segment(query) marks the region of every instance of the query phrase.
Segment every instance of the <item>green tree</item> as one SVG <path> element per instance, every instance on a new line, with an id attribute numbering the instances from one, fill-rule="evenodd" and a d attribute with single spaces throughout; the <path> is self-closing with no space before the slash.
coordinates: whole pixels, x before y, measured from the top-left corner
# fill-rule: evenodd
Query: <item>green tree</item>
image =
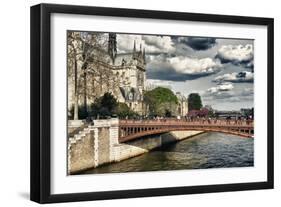
<path id="1" fill-rule="evenodd" d="M 74 98 L 72 103 L 74 107 L 73 112 L 74 113 L 73 118 L 75 120 L 84 116 L 88 113 L 88 107 L 87 100 L 95 94 L 95 90 L 91 90 L 91 81 L 93 84 L 95 79 L 93 77 L 98 71 L 100 61 L 105 60 L 105 57 L 98 52 L 104 48 L 107 43 L 104 40 L 104 36 L 102 33 L 88 32 L 80 32 L 69 31 L 67 34 L 67 58 L 68 76 L 69 80 L 73 81 L 73 90 Z M 81 102 L 79 105 L 79 100 Z"/>
<path id="2" fill-rule="evenodd" d="M 86 119 L 89 115 L 89 113 L 88 112 L 84 110 L 84 106 L 79 106 L 77 105 L 78 108 L 76 109 L 78 110 L 77 115 L 78 116 L 77 119 Z M 72 106 L 69 111 L 70 113 L 68 115 L 68 119 L 73 119 L 75 115 L 74 111 L 75 111 L 74 107 L 76 106 Z"/>
<path id="3" fill-rule="evenodd" d="M 92 104 L 91 111 L 91 116 L 97 117 L 104 118 L 108 116 L 116 115 L 120 118 L 133 118 L 138 116 L 138 114 L 132 110 L 124 103 L 118 103 L 115 97 L 110 93 L 105 93 L 104 95 L 97 99 L 96 100 L 94 104 Z"/>
<path id="4" fill-rule="evenodd" d="M 104 95 L 97 99 L 96 100 L 94 104 L 92 104 L 91 111 L 91 113 L 90 114 L 95 117 L 100 116 L 102 117 L 109 116 L 113 115 L 115 112 L 118 104 L 117 101 L 114 96 L 110 93 L 105 93 Z"/>
<path id="5" fill-rule="evenodd" d="M 144 100 L 147 105 L 148 105 L 149 109 L 149 114 L 153 116 L 171 116 L 175 113 L 177 106 L 178 101 L 176 96 L 170 89 L 161 87 L 158 87 L 150 91 L 146 91 L 144 95 Z"/>
<path id="6" fill-rule="evenodd" d="M 202 103 L 200 95 L 197 93 L 191 93 L 190 95 L 189 93 L 188 102 L 188 109 L 189 111 L 194 110 L 200 110 L 202 107 Z"/>
<path id="7" fill-rule="evenodd" d="M 115 112 L 119 118 L 133 118 L 137 116 L 138 116 L 138 114 L 129 108 L 127 104 L 123 103 L 118 103 L 117 107 L 115 111 Z"/>
<path id="8" fill-rule="evenodd" d="M 171 117 L 172 115 L 170 110 L 166 109 L 165 110 L 165 117 Z"/>
<path id="9" fill-rule="evenodd" d="M 209 110 L 208 115 L 210 117 L 215 117 L 215 114 L 213 110 Z"/>
<path id="10" fill-rule="evenodd" d="M 117 101 L 114 96 L 110 93 L 105 93 L 101 98 L 101 106 L 106 108 L 111 112 L 113 112 L 117 106 Z"/>

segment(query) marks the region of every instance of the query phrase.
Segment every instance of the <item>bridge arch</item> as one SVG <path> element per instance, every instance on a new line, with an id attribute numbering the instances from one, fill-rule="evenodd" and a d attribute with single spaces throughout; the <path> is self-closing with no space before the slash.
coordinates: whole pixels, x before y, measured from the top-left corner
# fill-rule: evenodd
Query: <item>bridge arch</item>
<path id="1" fill-rule="evenodd" d="M 253 122 L 238 122 L 240 123 L 229 121 L 224 121 L 216 122 L 218 121 L 206 122 L 199 121 L 195 122 L 191 122 L 175 120 L 163 121 L 155 120 L 144 121 L 124 120 L 120 120 L 119 127 L 119 141 L 120 143 L 129 141 L 144 137 L 145 136 L 165 133 L 173 131 L 196 131 L 213 132 L 217 132 L 231 134 L 240 136 L 245 137 L 252 138 L 254 133 Z"/>

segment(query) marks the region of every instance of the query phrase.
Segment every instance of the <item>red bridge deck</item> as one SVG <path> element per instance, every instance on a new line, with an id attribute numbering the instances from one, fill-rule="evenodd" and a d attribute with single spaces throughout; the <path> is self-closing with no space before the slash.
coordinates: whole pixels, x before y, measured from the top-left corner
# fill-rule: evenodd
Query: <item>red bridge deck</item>
<path id="1" fill-rule="evenodd" d="M 158 120 L 120 120 L 119 125 L 119 142 L 124 142 L 136 139 L 144 136 L 156 134 L 165 133 L 171 131 L 183 131 L 187 130 L 206 131 L 220 132 L 225 133 L 237 135 L 245 137 L 253 137 L 254 131 L 254 125 L 253 121 L 247 120 L 243 121 L 239 120 L 235 121 L 231 120 L 201 120 L 191 121 L 172 119 L 160 119 Z"/>

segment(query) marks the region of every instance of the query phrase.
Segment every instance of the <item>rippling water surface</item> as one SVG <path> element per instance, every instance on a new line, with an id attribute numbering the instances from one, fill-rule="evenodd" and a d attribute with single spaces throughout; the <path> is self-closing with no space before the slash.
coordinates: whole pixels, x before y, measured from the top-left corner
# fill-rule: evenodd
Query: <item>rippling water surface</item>
<path id="1" fill-rule="evenodd" d="M 136 172 L 146 171 L 167 170 L 196 169 L 231 167 L 239 167 L 254 166 L 254 139 L 248 138 L 243 138 L 238 136 L 211 132 L 213 133 L 206 133 L 175 143 L 136 157 L 117 163 L 110 164 L 86 171 L 85 173 L 103 173 L 126 172 Z"/>

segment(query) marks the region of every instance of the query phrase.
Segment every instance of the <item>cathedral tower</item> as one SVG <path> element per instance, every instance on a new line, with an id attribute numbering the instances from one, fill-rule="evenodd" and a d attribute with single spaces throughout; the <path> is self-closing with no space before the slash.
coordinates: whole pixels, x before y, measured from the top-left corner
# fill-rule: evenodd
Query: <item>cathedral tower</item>
<path id="1" fill-rule="evenodd" d="M 108 44 L 108 53 L 111 59 L 113 64 L 114 64 L 116 56 L 117 56 L 117 45 L 116 34 L 114 33 L 109 33 Z"/>

